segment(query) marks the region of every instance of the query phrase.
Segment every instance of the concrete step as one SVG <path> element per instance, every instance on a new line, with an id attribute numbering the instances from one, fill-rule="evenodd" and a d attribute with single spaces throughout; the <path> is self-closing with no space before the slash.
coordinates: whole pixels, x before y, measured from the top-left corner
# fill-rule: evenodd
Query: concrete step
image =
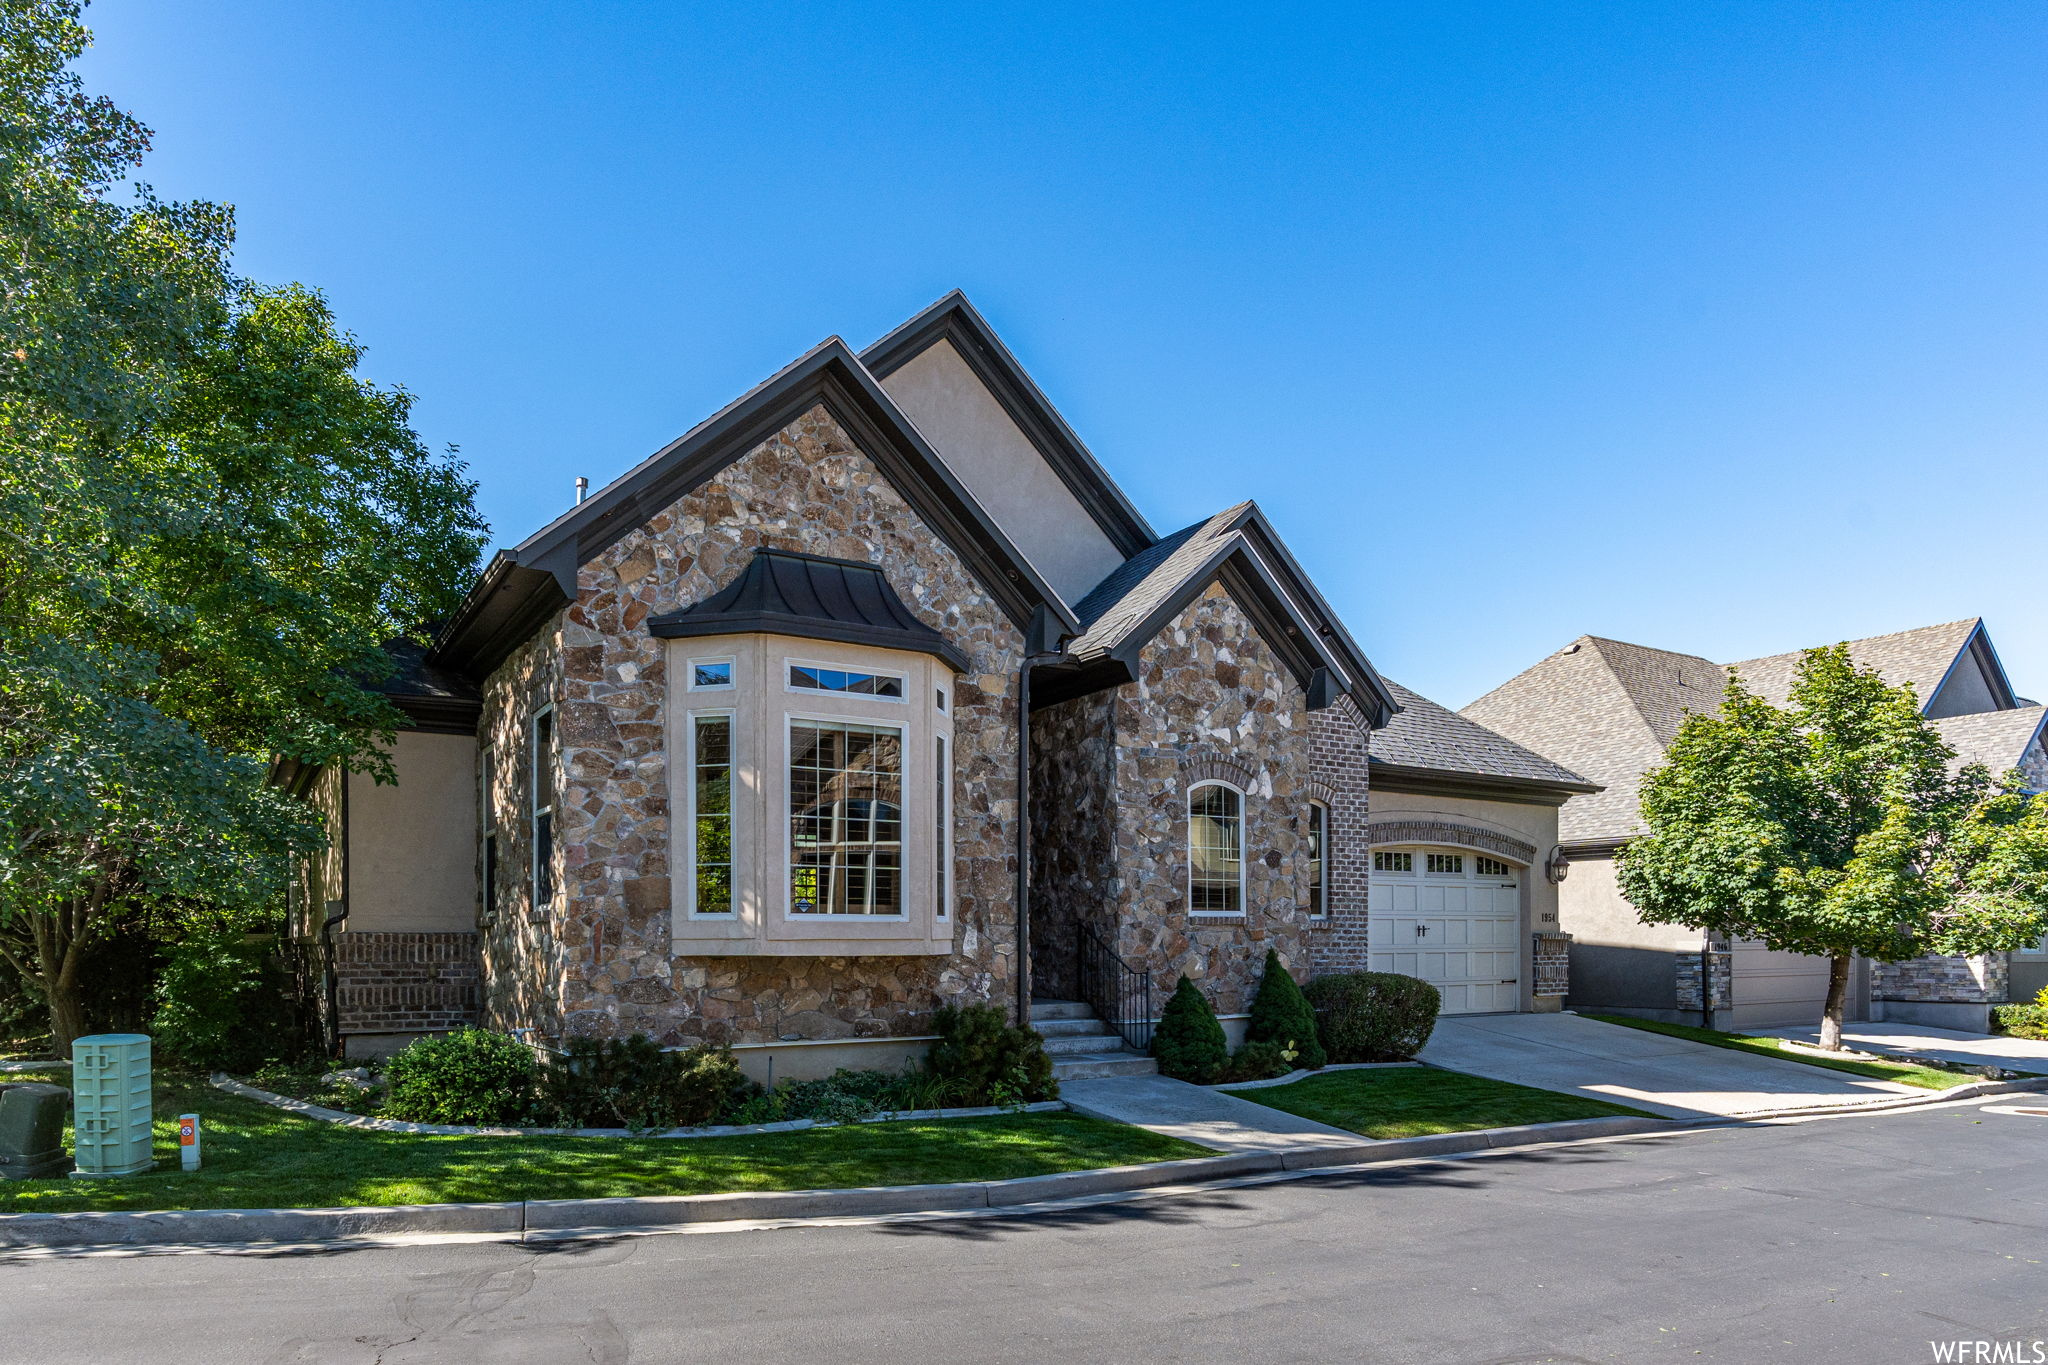
<path id="1" fill-rule="evenodd" d="M 1125 1049 L 1095 1053 L 1063 1054 L 1054 1057 L 1054 1077 L 1061 1081 L 1089 1079 L 1103 1077 L 1152 1075 L 1157 1074 L 1156 1059 Z"/>
<path id="2" fill-rule="evenodd" d="M 1032 1026 L 1041 1036 L 1048 1039 L 1084 1035 L 1097 1036 L 1111 1032 L 1109 1026 L 1091 1014 L 1084 1018 L 1059 1018 L 1034 1020 Z"/>
<path id="3" fill-rule="evenodd" d="M 1126 1045 L 1120 1036 L 1104 1029 L 1094 1033 L 1043 1038 L 1043 1047 L 1048 1054 L 1056 1057 L 1078 1054 L 1090 1054 L 1124 1049 Z"/>
<path id="4" fill-rule="evenodd" d="M 1096 1017 L 1094 1008 L 1085 1002 L 1049 999 L 1033 999 L 1031 1007 L 1031 1021 L 1063 1019 L 1087 1019 Z"/>

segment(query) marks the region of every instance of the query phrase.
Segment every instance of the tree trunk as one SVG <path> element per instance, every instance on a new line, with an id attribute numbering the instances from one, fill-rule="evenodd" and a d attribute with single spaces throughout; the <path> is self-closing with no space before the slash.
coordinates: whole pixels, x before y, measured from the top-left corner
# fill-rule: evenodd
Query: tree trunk
<path id="1" fill-rule="evenodd" d="M 1846 954 L 1833 956 L 1830 960 L 1829 984 L 1821 1024 L 1820 1047 L 1830 1050 L 1840 1050 L 1842 1046 L 1842 1028 L 1850 978 L 1851 958 Z"/>

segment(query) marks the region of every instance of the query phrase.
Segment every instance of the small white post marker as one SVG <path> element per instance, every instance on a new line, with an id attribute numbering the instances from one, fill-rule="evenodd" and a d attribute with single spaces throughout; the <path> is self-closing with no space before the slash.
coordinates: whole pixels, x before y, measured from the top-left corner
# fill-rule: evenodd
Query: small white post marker
<path id="1" fill-rule="evenodd" d="M 197 1171 L 201 1166 L 200 1117 L 196 1114 L 179 1115 L 178 1125 L 181 1165 L 183 1170 L 188 1172 Z"/>

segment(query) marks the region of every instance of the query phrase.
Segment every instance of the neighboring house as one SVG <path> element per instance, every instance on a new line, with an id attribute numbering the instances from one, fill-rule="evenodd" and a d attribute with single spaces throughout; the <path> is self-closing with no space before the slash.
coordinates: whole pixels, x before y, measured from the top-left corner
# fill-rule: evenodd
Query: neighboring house
<path id="1" fill-rule="evenodd" d="M 1642 775 L 1659 764 L 1686 714 L 1717 709 L 1731 668 L 1765 700 L 1784 705 L 1801 655 L 1796 652 L 1720 665 L 1703 658 L 1585 635 L 1471 704 L 1461 714 L 1575 770 L 1604 789 L 1566 802 L 1558 827 L 1570 868 L 1560 894 L 1561 926 L 1572 935 L 1570 1005 L 1693 1022 L 1701 1016 L 1702 935 L 1677 925 L 1642 923 L 1616 884 L 1615 853 L 1642 828 L 1636 798 Z M 1981 762 L 1996 775 L 2018 767 L 2034 789 L 2048 788 L 2048 753 L 2043 750 L 2044 708 L 2015 695 L 1980 619 L 1972 619 L 1850 642 L 1851 657 L 1895 685 L 1911 684 L 1941 735 L 1958 751 L 1957 763 Z M 2030 996 L 2048 981 L 2048 951 L 1968 959 L 1926 958 L 1898 964 L 1858 963 L 1851 996 L 1857 1015 L 1983 1029 L 1992 1003 Z M 1719 1023 L 1755 1027 L 1809 1022 L 1818 1016 L 1827 985 L 1826 960 L 1740 943 L 1717 945 L 1710 962 Z"/>
<path id="2" fill-rule="evenodd" d="M 667 1044 L 729 1042 L 757 1078 L 897 1063 L 922 1052 L 938 1005 L 991 1001 L 1025 1017 L 1034 998 L 1081 999 L 1139 1040 L 1180 974 L 1198 981 L 1236 1035 L 1272 948 L 1300 976 L 1381 964 L 1433 978 L 1457 1010 L 1556 1008 L 1563 984 L 1554 898 L 1545 870 L 1560 802 L 1592 788 L 1572 773 L 1382 680 L 1257 507 L 1245 502 L 1163 539 L 1153 531 L 964 298 L 953 294 L 859 354 L 833 338 L 491 562 L 428 650 L 400 649 L 390 695 L 414 723 L 395 745 L 396 786 L 317 772 L 279 772 L 332 815 L 333 847 L 305 869 L 298 924 L 323 944 L 334 1029 L 356 1055 L 469 1021 L 538 1036 L 648 1034 Z M 1368 890 L 1395 908 L 1368 920 Z"/>

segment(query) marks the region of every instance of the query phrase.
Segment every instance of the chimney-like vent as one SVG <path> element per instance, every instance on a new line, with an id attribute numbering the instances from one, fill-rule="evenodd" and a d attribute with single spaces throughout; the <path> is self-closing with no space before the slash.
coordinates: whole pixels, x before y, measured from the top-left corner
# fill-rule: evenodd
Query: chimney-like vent
<path id="1" fill-rule="evenodd" d="M 584 501 L 588 493 L 589 481 L 587 477 L 578 476 L 575 481 L 575 501 L 578 506 Z"/>

